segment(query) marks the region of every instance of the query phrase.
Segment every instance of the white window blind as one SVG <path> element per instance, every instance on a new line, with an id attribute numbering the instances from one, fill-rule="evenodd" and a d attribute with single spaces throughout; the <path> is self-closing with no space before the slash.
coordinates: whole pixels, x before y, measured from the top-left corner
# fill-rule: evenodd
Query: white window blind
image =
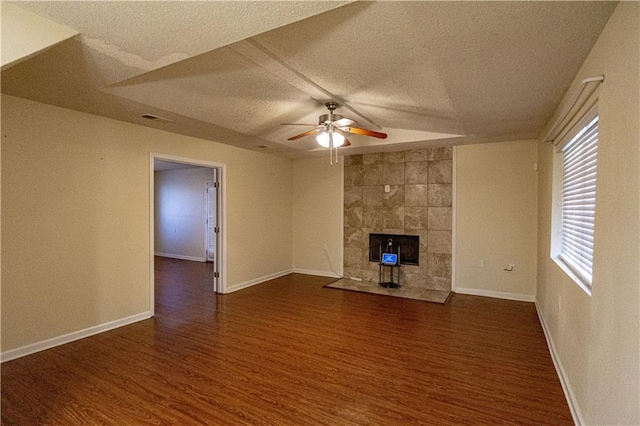
<path id="1" fill-rule="evenodd" d="M 598 139 L 598 115 L 562 147 L 562 192 L 561 249 L 559 256 L 586 284 L 591 287 L 593 266 L 594 228 L 596 193 L 597 151 Z"/>

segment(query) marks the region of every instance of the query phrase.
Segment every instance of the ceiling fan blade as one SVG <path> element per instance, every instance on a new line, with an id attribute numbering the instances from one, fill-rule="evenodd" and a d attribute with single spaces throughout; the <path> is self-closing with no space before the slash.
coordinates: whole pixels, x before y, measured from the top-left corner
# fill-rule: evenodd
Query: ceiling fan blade
<path id="1" fill-rule="evenodd" d="M 318 129 L 313 129 L 295 136 L 289 138 L 287 139 L 291 141 L 295 140 L 311 135 L 321 132 L 323 129 L 324 128 L 320 128 Z"/>
<path id="2" fill-rule="evenodd" d="M 337 130 L 337 133 L 341 134 L 344 138 L 344 142 L 342 146 L 341 144 L 341 147 L 346 147 L 351 145 L 351 143 L 346 136 L 347 135 L 343 132 L 339 130 Z"/>
<path id="3" fill-rule="evenodd" d="M 301 123 L 280 123 L 280 125 L 291 125 L 308 126 L 317 126 L 317 124 Z"/>
<path id="4" fill-rule="evenodd" d="M 357 123 L 357 122 L 351 119 L 347 118 L 342 118 L 338 120 L 337 120 L 332 123 L 335 126 L 340 127 L 349 126 L 353 124 Z"/>
<path id="5" fill-rule="evenodd" d="M 340 128 L 340 130 L 345 132 L 378 138 L 383 139 L 387 138 L 387 134 L 379 132 L 369 130 L 355 127 L 342 127 L 344 128 Z"/>

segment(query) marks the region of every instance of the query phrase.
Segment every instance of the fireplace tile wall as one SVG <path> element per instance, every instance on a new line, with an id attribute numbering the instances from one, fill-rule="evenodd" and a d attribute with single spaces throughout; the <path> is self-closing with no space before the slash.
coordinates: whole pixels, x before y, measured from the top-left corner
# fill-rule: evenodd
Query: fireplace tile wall
<path id="1" fill-rule="evenodd" d="M 418 266 L 406 265 L 401 266 L 402 285 L 409 287 L 450 291 L 451 286 L 452 192 L 452 147 L 441 147 L 410 151 L 346 156 L 344 172 L 344 275 L 348 277 L 358 277 L 371 282 L 378 282 L 378 263 L 368 261 L 369 233 L 416 235 L 420 236 L 420 257 Z M 385 193 L 385 185 L 389 185 L 390 191 Z"/>

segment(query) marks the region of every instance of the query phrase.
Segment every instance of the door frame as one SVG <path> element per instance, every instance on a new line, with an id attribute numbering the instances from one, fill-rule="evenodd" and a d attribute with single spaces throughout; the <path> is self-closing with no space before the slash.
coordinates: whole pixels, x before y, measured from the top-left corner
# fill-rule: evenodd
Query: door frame
<path id="1" fill-rule="evenodd" d="M 209 230 L 210 223 L 209 222 L 209 189 L 210 187 L 216 190 L 215 183 L 217 181 L 215 176 L 217 169 L 213 169 L 214 177 L 212 181 L 207 181 L 205 184 L 205 198 L 206 202 L 205 209 L 205 215 L 206 219 L 205 228 L 205 245 L 204 250 L 205 252 L 204 257 L 206 262 L 213 260 L 215 263 L 215 255 L 217 248 L 215 248 L 214 253 L 214 257 L 212 260 L 209 256 L 209 240 L 213 231 L 216 246 L 218 242 L 217 239 L 219 239 L 215 235 L 215 228 L 217 225 L 217 223 L 214 224 L 214 230 L 212 231 Z M 217 194 L 218 193 L 214 192 L 214 200 L 215 220 L 218 221 L 217 214 L 217 207 L 218 203 L 217 198 Z"/>
<path id="2" fill-rule="evenodd" d="M 150 152 L 149 161 L 149 274 L 150 278 L 149 285 L 149 310 L 153 316 L 155 312 L 155 270 L 154 266 L 155 244 L 155 187 L 154 164 L 155 159 L 160 160 L 191 165 L 213 169 L 217 169 L 219 185 L 218 190 L 219 191 L 217 207 L 217 212 L 220 229 L 219 238 L 219 248 L 216 252 L 214 261 L 216 270 L 219 274 L 217 281 L 217 287 L 215 277 L 212 283 L 216 292 L 223 294 L 227 292 L 227 245 L 226 222 L 226 164 L 165 154 Z"/>

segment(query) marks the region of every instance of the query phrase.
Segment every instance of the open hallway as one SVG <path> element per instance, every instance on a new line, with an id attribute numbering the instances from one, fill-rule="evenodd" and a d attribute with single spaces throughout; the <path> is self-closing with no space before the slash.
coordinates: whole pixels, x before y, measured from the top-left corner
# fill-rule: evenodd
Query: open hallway
<path id="1" fill-rule="evenodd" d="M 156 314 L 154 318 L 2 364 L 2 424 L 253 424 L 294 425 L 503 424 L 573 424 L 533 304 L 454 294 L 448 305 L 324 288 L 333 279 L 294 274 L 230 294 L 217 296 L 210 290 L 210 266 L 202 263 L 156 258 Z"/>

